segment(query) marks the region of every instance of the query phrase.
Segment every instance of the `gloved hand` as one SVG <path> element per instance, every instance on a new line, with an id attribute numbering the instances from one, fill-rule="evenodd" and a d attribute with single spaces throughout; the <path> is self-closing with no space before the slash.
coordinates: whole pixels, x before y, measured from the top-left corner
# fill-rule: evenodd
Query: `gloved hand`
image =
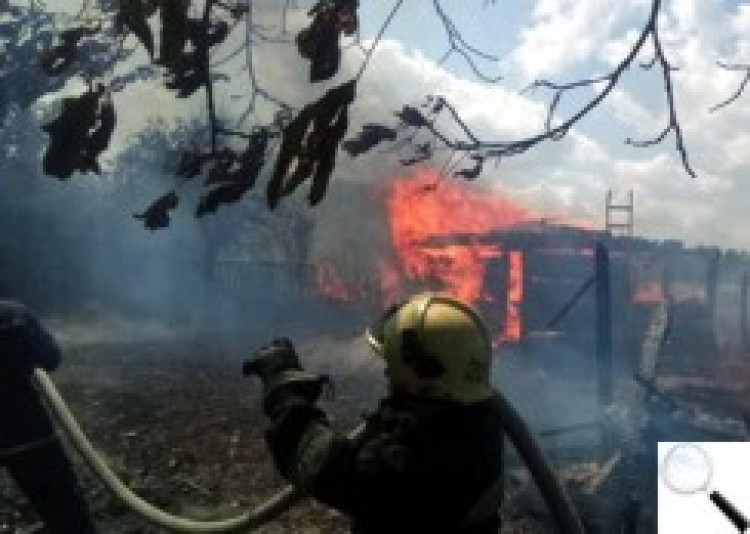
<path id="1" fill-rule="evenodd" d="M 265 388 L 281 374 L 286 371 L 297 370 L 302 370 L 298 356 L 291 341 L 286 338 L 277 338 L 270 343 L 262 347 L 252 354 L 250 358 L 243 363 L 243 373 L 245 376 L 258 375 Z"/>
<path id="2" fill-rule="evenodd" d="M 35 367 L 39 367 L 49 370 L 54 370 L 60 363 L 61 355 L 59 347 L 52 336 L 43 326 L 35 315 L 22 304 L 14 301 L 0 301 L 0 373 L 7 372 L 17 372 L 28 373 Z"/>
<path id="3" fill-rule="evenodd" d="M 291 341 L 285 338 L 279 338 L 257 350 L 243 365 L 243 375 L 248 376 L 255 375 L 259 377 L 263 385 L 263 397 L 264 411 L 268 414 L 273 411 L 274 407 L 286 397 L 294 396 L 303 398 L 314 404 L 320 396 L 324 385 L 330 383 L 329 378 L 304 371 Z"/>

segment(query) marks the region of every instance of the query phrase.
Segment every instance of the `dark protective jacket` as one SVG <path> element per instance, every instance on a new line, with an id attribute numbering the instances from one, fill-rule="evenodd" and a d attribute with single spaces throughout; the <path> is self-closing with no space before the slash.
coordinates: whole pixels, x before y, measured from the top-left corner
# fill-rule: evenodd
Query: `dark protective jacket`
<path id="1" fill-rule="evenodd" d="M 53 338 L 41 325 L 33 314 L 24 305 L 11 301 L 0 301 L 0 454 L 30 444 L 36 443 L 54 437 L 54 431 L 39 397 L 31 383 L 30 374 L 33 367 L 38 366 L 50 371 L 58 366 L 61 356 L 59 348 Z"/>
<path id="2" fill-rule="evenodd" d="M 50 371 L 58 366 L 61 356 L 60 349 L 50 334 L 33 314 L 21 304 L 10 301 L 0 301 L 0 467 L 5 467 L 46 526 L 44 531 L 53 534 L 95 534 L 96 529 L 75 473 L 62 444 L 56 436 L 53 424 L 32 384 L 31 373 L 36 365 Z"/>
<path id="3" fill-rule="evenodd" d="M 438 534 L 497 534 L 500 524 L 498 509 L 502 494 L 503 435 L 495 404 L 490 400 L 466 406 L 443 400 L 396 396 L 384 399 L 375 413 L 367 417 L 365 432 L 358 440 L 349 440 L 333 431 L 324 413 L 308 400 L 289 391 L 266 407 L 272 422 L 266 437 L 278 468 L 289 481 L 307 490 L 318 500 L 337 509 L 352 518 L 352 532 L 358 534 L 423 533 Z"/>

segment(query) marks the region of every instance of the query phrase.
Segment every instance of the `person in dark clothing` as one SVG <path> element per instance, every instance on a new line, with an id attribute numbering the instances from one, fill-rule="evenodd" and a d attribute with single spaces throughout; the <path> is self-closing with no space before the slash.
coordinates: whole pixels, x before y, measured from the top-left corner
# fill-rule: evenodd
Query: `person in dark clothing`
<path id="1" fill-rule="evenodd" d="M 14 301 L 0 301 L 0 465 L 6 468 L 44 524 L 49 534 L 94 534 L 96 530 L 75 473 L 50 419 L 31 381 L 31 374 L 36 366 L 52 371 L 59 365 L 61 358 L 60 349 L 50 334 L 26 307 Z"/>
<path id="2" fill-rule="evenodd" d="M 503 494 L 503 432 L 495 405 L 490 381 L 491 343 L 483 322 L 473 309 L 452 297 L 424 293 L 388 310 L 367 333 L 369 343 L 385 360 L 389 391 L 375 412 L 367 418 L 362 433 L 356 438 L 346 438 L 335 431 L 325 413 L 315 405 L 323 384 L 321 378 L 303 370 L 291 341 L 284 339 L 274 340 L 245 365 L 245 373 L 259 375 L 264 385 L 263 408 L 271 420 L 266 439 L 277 467 L 286 479 L 322 502 L 351 517 L 353 534 L 416 533 L 449 534 L 496 534 L 501 526 L 498 510 Z"/>

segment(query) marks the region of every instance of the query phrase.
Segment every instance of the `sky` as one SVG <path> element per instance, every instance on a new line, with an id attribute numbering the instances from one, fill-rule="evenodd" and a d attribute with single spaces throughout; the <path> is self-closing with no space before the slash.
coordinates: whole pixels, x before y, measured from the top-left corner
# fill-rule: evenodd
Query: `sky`
<path id="1" fill-rule="evenodd" d="M 664 0 L 659 30 L 668 58 L 680 69 L 674 72 L 676 108 L 696 178 L 691 178 L 683 168 L 671 134 L 657 147 L 644 149 L 626 146 L 625 138 L 647 139 L 659 133 L 667 124 L 667 109 L 660 71 L 634 68 L 627 72 L 614 92 L 564 138 L 502 162 L 499 167 L 483 174 L 481 181 L 541 210 L 564 211 L 590 219 L 599 227 L 603 224 L 605 194 L 609 188 L 623 201 L 628 190 L 634 191 L 636 233 L 655 238 L 678 238 L 690 242 L 742 248 L 750 248 L 750 224 L 745 223 L 745 207 L 750 199 L 750 187 L 746 182 L 750 144 L 747 118 L 750 107 L 750 95 L 745 95 L 720 112 L 710 113 L 709 109 L 733 93 L 744 75 L 718 69 L 715 61 L 750 62 L 750 4 L 715 0 Z M 461 110 L 469 125 L 485 131 L 483 138 L 498 140 L 518 139 L 538 131 L 552 94 L 540 90 L 532 94 L 518 94 L 534 80 L 543 79 L 564 83 L 608 73 L 624 58 L 648 17 L 650 0 L 515 0 L 442 2 L 468 43 L 501 58 L 498 63 L 482 62 L 486 73 L 503 75 L 503 80 L 492 86 L 481 83 L 455 53 L 442 68 L 434 64 L 448 48 L 446 34 L 428 0 L 406 2 L 386 34 L 381 53 L 401 85 L 434 86 Z M 395 2 L 362 2 L 360 10 L 366 32 L 372 34 Z M 565 118 L 593 96 L 589 88 L 566 95 L 559 109 Z M 648 61 L 652 48 L 648 45 L 638 61 Z"/>
<path id="2" fill-rule="evenodd" d="M 750 62 L 750 4 L 726 0 L 664 0 L 658 26 L 665 53 L 678 70 L 673 71 L 676 110 L 695 177 L 691 178 L 682 166 L 672 133 L 658 146 L 637 149 L 624 143 L 629 138 L 640 140 L 655 137 L 669 122 L 661 70 L 632 67 L 605 101 L 580 121 L 563 140 L 545 142 L 524 153 L 487 166 L 477 182 L 543 214 L 563 214 L 591 221 L 593 228 L 603 228 L 606 191 L 623 200 L 631 189 L 635 197 L 635 234 L 657 239 L 681 239 L 690 244 L 750 249 L 750 225 L 745 210 L 750 203 L 750 186 L 746 179 L 750 149 L 750 93 L 714 114 L 709 109 L 735 92 L 745 73 L 719 69 L 715 61 Z M 368 121 L 396 125 L 395 110 L 423 102 L 426 95 L 439 94 L 454 105 L 467 125 L 485 141 L 511 141 L 541 132 L 552 95 L 549 90 L 522 91 L 538 78 L 563 83 L 607 74 L 624 58 L 647 20 L 651 0 L 441 0 L 442 6 L 468 44 L 498 58 L 495 62 L 475 57 L 477 67 L 488 77 L 503 76 L 497 84 L 481 81 L 457 53 L 438 63 L 449 49 L 447 33 L 430 0 L 405 0 L 379 43 L 358 88 L 350 134 Z M 329 88 L 352 77 L 362 63 L 363 51 L 353 46 L 346 49 L 340 74 L 332 82 L 312 85 L 307 82 L 307 63 L 297 55 L 293 44 L 259 43 L 253 51 L 258 81 L 274 95 L 299 108 Z M 205 96 L 201 91 L 188 100 L 178 101 L 161 88 L 158 79 L 133 84 L 116 96 L 120 120 L 110 159 L 128 142 L 128 137 L 153 118 L 205 117 Z M 376 150 L 355 160 L 341 153 L 333 185 L 338 180 L 377 181 L 407 174 L 397 164 L 397 154 Z M 221 67 L 233 79 L 217 84 L 217 107 L 227 122 L 235 120 L 245 108 L 250 90 L 243 53 Z M 305 13 L 311 1 L 297 0 L 298 9 L 289 15 L 287 35 L 281 35 L 280 1 L 254 0 L 254 15 L 267 35 L 289 39 L 309 21 Z M 397 0 L 360 0 L 361 43 L 368 47 Z M 556 117 L 567 118 L 593 97 L 601 85 L 565 93 Z M 223 58 L 245 39 L 238 28 L 213 56 Z M 117 68 L 117 75 L 147 61 L 142 51 Z M 260 99 L 255 118 L 262 124 L 274 108 Z M 649 43 L 636 62 L 647 62 L 653 54 Z M 50 7 L 69 5 L 62 0 L 47 0 Z M 435 160 L 436 166 L 444 163 L 445 150 Z M 67 90 L 81 89 L 74 80 Z M 325 201 L 316 210 L 327 210 Z M 252 118 L 240 126 L 252 125 Z"/>

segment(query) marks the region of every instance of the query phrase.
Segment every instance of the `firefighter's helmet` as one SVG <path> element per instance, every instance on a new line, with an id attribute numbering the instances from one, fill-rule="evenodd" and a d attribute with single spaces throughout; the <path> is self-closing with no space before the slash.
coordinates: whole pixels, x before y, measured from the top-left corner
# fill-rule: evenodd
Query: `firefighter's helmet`
<path id="1" fill-rule="evenodd" d="M 471 403 L 489 398 L 493 394 L 490 377 L 492 354 L 492 345 L 484 322 L 473 308 L 459 300 L 448 295 L 425 293 L 414 296 L 403 303 L 387 310 L 366 333 L 369 344 L 386 362 L 388 377 L 395 389 L 412 395 L 447 399 L 462 403 Z"/>

